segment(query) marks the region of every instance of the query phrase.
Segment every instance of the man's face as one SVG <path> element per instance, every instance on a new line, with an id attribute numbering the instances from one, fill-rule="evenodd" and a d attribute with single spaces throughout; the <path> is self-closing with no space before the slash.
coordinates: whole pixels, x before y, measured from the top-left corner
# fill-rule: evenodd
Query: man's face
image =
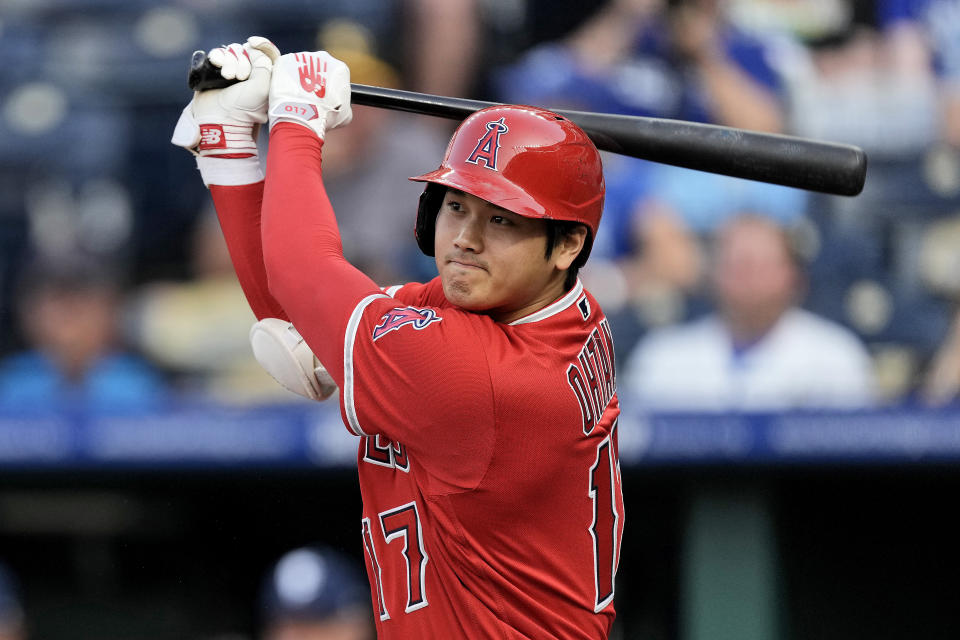
<path id="1" fill-rule="evenodd" d="M 92 287 L 75 290 L 50 289 L 36 293 L 29 305 L 24 317 L 24 324 L 35 346 L 52 356 L 70 377 L 80 377 L 95 359 L 103 355 L 111 348 L 116 328 L 117 301 L 113 293 L 109 290 Z"/>
<path id="2" fill-rule="evenodd" d="M 734 222 L 721 232 L 714 274 L 719 304 L 729 319 L 748 327 L 767 328 L 793 303 L 797 293 L 798 275 L 787 248 L 783 233 L 770 221 L 748 218 Z"/>
<path id="3" fill-rule="evenodd" d="M 563 293 L 564 270 L 573 262 L 567 251 L 555 250 L 550 258 L 546 258 L 546 224 L 545 220 L 526 218 L 507 211 L 475 196 L 448 189 L 436 221 L 435 244 L 436 263 L 447 299 L 463 309 L 486 313 L 500 322 L 509 322 L 527 315 L 552 302 Z"/>

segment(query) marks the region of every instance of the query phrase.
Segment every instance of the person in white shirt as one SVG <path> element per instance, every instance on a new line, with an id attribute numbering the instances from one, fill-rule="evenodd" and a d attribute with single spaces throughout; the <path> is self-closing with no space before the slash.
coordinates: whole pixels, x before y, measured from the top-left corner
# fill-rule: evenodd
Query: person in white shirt
<path id="1" fill-rule="evenodd" d="M 717 311 L 687 324 L 653 330 L 640 341 L 628 357 L 623 378 L 625 394 L 629 393 L 648 411 L 776 411 L 796 409 L 852 409 L 868 407 L 875 402 L 870 354 L 855 334 L 840 325 L 797 307 L 803 286 L 800 263 L 787 232 L 771 220 L 758 215 L 746 214 L 735 217 L 720 229 L 715 239 L 711 283 Z"/>

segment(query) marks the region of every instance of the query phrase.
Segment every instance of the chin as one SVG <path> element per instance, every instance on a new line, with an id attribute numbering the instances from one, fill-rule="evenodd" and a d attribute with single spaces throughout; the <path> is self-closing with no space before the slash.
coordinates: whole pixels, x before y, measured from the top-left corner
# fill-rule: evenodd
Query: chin
<path id="1" fill-rule="evenodd" d="M 490 307 L 485 303 L 483 297 L 478 295 L 473 287 L 459 279 L 443 279 L 443 288 L 445 296 L 450 303 L 460 308 L 470 311 L 482 312 Z"/>

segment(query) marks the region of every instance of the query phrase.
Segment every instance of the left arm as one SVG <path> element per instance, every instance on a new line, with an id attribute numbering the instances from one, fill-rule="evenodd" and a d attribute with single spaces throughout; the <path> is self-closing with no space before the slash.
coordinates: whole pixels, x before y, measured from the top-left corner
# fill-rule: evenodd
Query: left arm
<path id="1" fill-rule="evenodd" d="M 346 427 L 356 435 L 382 434 L 409 447 L 411 452 L 444 451 L 444 462 L 431 467 L 445 488 L 467 488 L 477 481 L 492 449 L 493 429 L 476 430 L 476 424 L 494 425 L 493 388 L 477 317 L 461 311 L 405 308 L 344 258 L 337 223 L 322 181 L 321 161 L 324 129 L 349 122 L 349 74 L 344 64 L 321 52 L 282 56 L 274 72 L 270 99 L 271 133 L 262 223 L 264 261 L 271 293 L 285 309 L 304 339 L 342 390 L 340 401 Z M 393 311 L 423 312 L 430 322 L 418 329 L 376 335 L 377 325 L 388 321 Z M 464 444 L 464 428 L 477 431 Z M 319 69 L 323 75 L 311 78 Z"/>
<path id="2" fill-rule="evenodd" d="M 262 219 L 262 241 L 264 262 L 270 293 L 280 304 L 339 386 L 343 389 L 345 337 L 351 318 L 361 301 L 385 296 L 375 282 L 345 260 L 335 217 L 322 181 L 321 154 L 325 130 L 351 121 L 349 70 L 345 65 L 322 51 L 283 55 L 278 61 L 272 78 L 269 98 L 271 131 Z"/>
<path id="3" fill-rule="evenodd" d="M 264 261 L 270 292 L 287 312 L 320 361 L 324 363 L 338 385 L 343 386 L 343 353 L 344 338 L 352 311 L 365 298 L 372 295 L 385 296 L 371 279 L 347 262 L 343 255 L 335 217 L 321 179 L 321 140 L 307 128 L 291 123 L 280 122 L 273 126 L 267 164 L 268 177 L 264 195 L 262 235 Z"/>

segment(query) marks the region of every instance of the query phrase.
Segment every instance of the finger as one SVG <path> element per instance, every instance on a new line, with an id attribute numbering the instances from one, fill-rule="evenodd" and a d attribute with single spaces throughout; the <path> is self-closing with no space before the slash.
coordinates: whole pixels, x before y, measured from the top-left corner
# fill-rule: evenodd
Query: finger
<path id="1" fill-rule="evenodd" d="M 238 79 L 237 74 L 239 61 L 235 47 L 241 46 L 233 42 L 233 44 L 214 49 L 208 56 L 213 64 L 220 67 L 222 77 L 229 80 Z"/>
<path id="2" fill-rule="evenodd" d="M 236 67 L 235 76 L 238 81 L 246 80 L 249 76 L 252 68 L 252 63 L 250 57 L 242 44 L 234 43 L 228 47 L 228 53 L 232 55 L 236 62 Z"/>
<path id="3" fill-rule="evenodd" d="M 207 55 L 207 58 L 211 64 L 217 67 L 223 69 L 224 61 L 225 51 L 223 47 L 211 49 Z"/>
<path id="4" fill-rule="evenodd" d="M 213 65 L 219 67 L 221 71 L 221 76 L 226 79 L 231 80 L 235 79 L 236 75 L 236 58 L 234 54 L 229 53 L 229 49 L 226 47 L 219 47 L 214 49 L 208 54 L 208 58 Z"/>
<path id="5" fill-rule="evenodd" d="M 271 63 L 275 62 L 281 55 L 277 46 L 272 43 L 269 39 L 259 36 L 250 36 L 247 41 L 247 45 L 249 48 L 258 50 L 267 56 Z"/>
<path id="6" fill-rule="evenodd" d="M 230 45 L 233 52 L 237 57 L 237 80 L 245 80 L 250 77 L 250 72 L 253 68 L 253 63 L 250 59 L 250 55 L 242 44 Z"/>

